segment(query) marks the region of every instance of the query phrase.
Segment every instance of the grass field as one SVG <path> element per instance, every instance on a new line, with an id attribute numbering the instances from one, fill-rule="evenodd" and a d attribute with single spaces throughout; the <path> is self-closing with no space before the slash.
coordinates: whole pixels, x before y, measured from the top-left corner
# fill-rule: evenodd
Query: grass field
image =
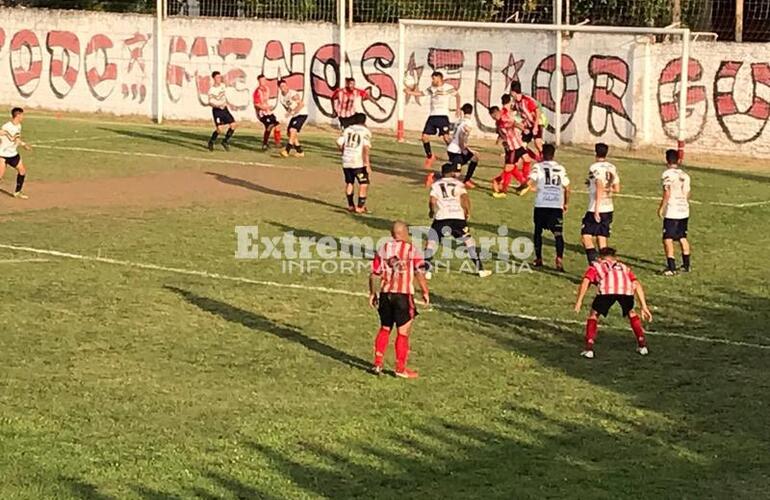
<path id="1" fill-rule="evenodd" d="M 235 225 L 258 225 L 262 235 L 384 236 L 395 217 L 417 224 L 427 223 L 419 146 L 376 137 L 370 216 L 351 216 L 346 211 L 332 133 L 312 129 L 305 136 L 307 158 L 286 160 L 258 151 L 255 130 L 240 130 L 230 153 L 203 151 L 209 127 L 61 118 L 28 113 L 24 134 L 37 148 L 24 156 L 29 170 L 26 202 L 0 195 L 0 269 L 4 283 L 0 311 L 0 495 L 1 499 L 350 498 L 767 498 L 770 487 L 770 339 L 770 275 L 764 250 L 770 246 L 770 203 L 770 176 L 770 165 L 738 163 L 734 169 L 715 168 L 706 161 L 689 166 L 696 199 L 690 223 L 694 273 L 669 279 L 656 275 L 662 264 L 656 204 L 661 163 L 614 155 L 628 196 L 617 199 L 613 242 L 646 285 L 655 318 L 647 359 L 633 353 L 633 337 L 616 312 L 600 331 L 595 361 L 579 359 L 584 317 L 571 312 L 575 286 L 585 265 L 578 234 L 587 196 L 577 193 L 567 216 L 567 275 L 544 272 L 495 275 L 484 281 L 467 274 L 440 275 L 430 282 L 436 307 L 417 318 L 410 364 L 421 371 L 421 380 L 405 381 L 366 374 L 378 320 L 363 297 L 366 274 L 284 274 L 278 260 L 235 260 Z M 491 235 L 504 223 L 514 235 L 530 233 L 532 197 L 492 200 L 486 184 L 472 193 L 475 235 Z M 578 187 L 591 158 L 583 149 L 563 149 L 558 155 Z M 478 177 L 489 180 L 499 167 L 495 148 L 487 144 Z M 10 190 L 14 176 L 9 170 L 1 187 Z"/>

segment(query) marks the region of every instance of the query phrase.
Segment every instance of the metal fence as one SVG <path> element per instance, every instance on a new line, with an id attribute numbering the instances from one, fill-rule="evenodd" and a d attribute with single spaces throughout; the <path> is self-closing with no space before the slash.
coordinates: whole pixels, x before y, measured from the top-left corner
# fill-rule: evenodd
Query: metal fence
<path id="1" fill-rule="evenodd" d="M 166 14 L 170 16 L 200 16 L 288 20 L 302 22 L 338 22 L 338 1 L 347 2 L 348 23 L 395 23 L 401 18 L 452 21 L 500 22 L 541 24 L 554 22 L 554 0 L 166 0 Z M 562 0 L 563 22 L 569 24 L 585 22 L 595 25 L 663 27 L 678 22 L 694 31 L 715 32 L 719 40 L 736 40 L 736 26 L 740 24 L 739 37 L 744 41 L 770 41 L 770 0 Z M 156 0 L 0 0 L 0 6 L 16 6 L 149 13 L 155 11 Z M 742 11 L 742 16 L 735 15 Z"/>

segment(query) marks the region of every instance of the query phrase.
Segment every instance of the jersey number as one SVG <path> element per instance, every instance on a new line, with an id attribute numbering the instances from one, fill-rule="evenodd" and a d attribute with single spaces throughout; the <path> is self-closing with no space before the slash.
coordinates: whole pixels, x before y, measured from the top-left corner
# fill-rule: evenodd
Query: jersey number
<path id="1" fill-rule="evenodd" d="M 444 199 L 455 198 L 456 188 L 454 185 L 449 186 L 449 193 L 446 185 L 442 183 L 443 184 L 439 184 L 440 189 L 442 193 L 442 196 Z"/>
<path id="2" fill-rule="evenodd" d="M 557 186 L 561 185 L 561 178 L 559 174 L 552 176 L 550 168 L 544 168 L 545 185 L 550 185 Z"/>
<path id="3" fill-rule="evenodd" d="M 356 133 L 348 133 L 346 139 L 345 146 L 349 148 L 357 148 L 361 145 L 362 141 L 360 134 Z"/>

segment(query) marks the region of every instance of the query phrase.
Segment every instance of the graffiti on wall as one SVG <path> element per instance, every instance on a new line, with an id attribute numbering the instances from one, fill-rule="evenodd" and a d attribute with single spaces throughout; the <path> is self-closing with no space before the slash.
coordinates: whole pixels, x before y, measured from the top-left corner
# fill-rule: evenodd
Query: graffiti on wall
<path id="1" fill-rule="evenodd" d="M 770 118 L 770 63 L 759 63 L 751 64 L 751 103 L 745 111 L 740 110 L 735 97 L 738 74 L 744 63 L 739 61 L 722 61 L 717 72 L 714 82 L 714 104 L 717 121 L 728 138 L 735 143 L 745 143 L 753 141 L 761 136 Z"/>

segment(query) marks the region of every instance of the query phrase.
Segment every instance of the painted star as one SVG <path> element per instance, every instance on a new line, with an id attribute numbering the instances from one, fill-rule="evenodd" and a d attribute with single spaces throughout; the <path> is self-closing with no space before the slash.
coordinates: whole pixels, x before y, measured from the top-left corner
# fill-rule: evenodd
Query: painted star
<path id="1" fill-rule="evenodd" d="M 519 81 L 519 72 L 525 63 L 525 59 L 517 60 L 513 54 L 509 54 L 508 62 L 507 66 L 503 68 L 502 72 L 505 76 L 505 88 L 508 89 L 512 81 Z"/>
<path id="2" fill-rule="evenodd" d="M 404 83 L 405 87 L 411 90 L 418 89 L 421 76 L 424 70 L 424 65 L 417 66 L 415 62 L 415 55 L 413 51 L 409 59 L 404 77 Z M 417 105 L 421 105 L 419 96 L 414 96 L 407 94 L 405 103 L 408 104 L 413 97 Z"/>

